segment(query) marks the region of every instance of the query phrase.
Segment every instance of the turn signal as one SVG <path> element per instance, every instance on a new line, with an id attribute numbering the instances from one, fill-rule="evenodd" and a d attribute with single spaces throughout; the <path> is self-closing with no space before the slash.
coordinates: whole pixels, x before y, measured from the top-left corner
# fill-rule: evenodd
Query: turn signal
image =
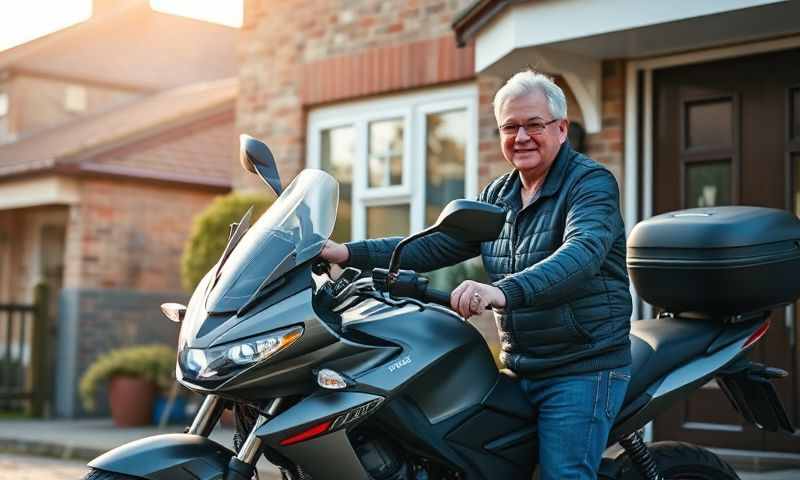
<path id="1" fill-rule="evenodd" d="M 165 303 L 160 306 L 161 310 L 165 317 L 172 321 L 176 323 L 180 323 L 184 319 L 187 307 L 181 304 L 177 303 Z"/>
<path id="2" fill-rule="evenodd" d="M 318 372 L 317 379 L 318 385 L 323 388 L 335 390 L 347 388 L 348 384 L 344 377 L 339 373 L 329 369 L 323 369 Z"/>

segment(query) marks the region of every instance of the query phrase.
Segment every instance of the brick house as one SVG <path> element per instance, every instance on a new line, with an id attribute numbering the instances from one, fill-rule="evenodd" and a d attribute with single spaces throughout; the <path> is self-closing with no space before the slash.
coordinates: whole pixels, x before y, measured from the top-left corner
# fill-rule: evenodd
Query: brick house
<path id="1" fill-rule="evenodd" d="M 747 203 L 800 211 L 797 167 L 800 156 L 800 30 L 798 2 L 746 0 L 653 5 L 625 0 L 613 3 L 592 0 L 526 1 L 453 0 L 376 1 L 372 0 L 319 2 L 246 0 L 244 25 L 240 45 L 240 93 L 237 104 L 237 128 L 265 140 L 273 149 L 284 179 L 308 165 L 333 172 L 342 184 L 337 238 L 345 239 L 409 233 L 427 226 L 449 199 L 474 196 L 484 184 L 509 169 L 500 154 L 491 98 L 507 77 L 529 64 L 554 76 L 567 94 L 571 125 L 586 134 L 572 137 L 573 145 L 607 166 L 619 180 L 627 228 L 656 213 L 695 206 Z M 745 425 L 712 383 L 654 425 L 654 438 L 682 439 L 708 445 L 790 455 L 797 452 L 790 440 L 764 434 Z M 800 423 L 800 391 L 795 308 L 776 315 L 771 331 L 754 356 L 793 373 L 778 388 L 795 424 Z M 253 180 L 243 173 L 234 173 L 235 188 L 256 188 Z M 648 306 L 636 301 L 637 317 L 651 315 Z"/>
<path id="2" fill-rule="evenodd" d="M 68 417 L 79 413 L 76 392 L 79 376 L 98 354 L 120 345 L 176 341 L 176 327 L 163 319 L 157 307 L 162 301 L 186 299 L 180 284 L 180 257 L 193 217 L 217 195 L 230 191 L 231 171 L 238 150 L 234 117 L 237 88 L 235 49 L 238 29 L 156 12 L 144 0 L 119 2 L 97 1 L 90 20 L 0 53 L 0 303 L 30 303 L 35 285 L 44 281 L 50 286 L 51 324 L 46 340 L 52 384 L 41 386 L 52 392 L 51 412 Z"/>

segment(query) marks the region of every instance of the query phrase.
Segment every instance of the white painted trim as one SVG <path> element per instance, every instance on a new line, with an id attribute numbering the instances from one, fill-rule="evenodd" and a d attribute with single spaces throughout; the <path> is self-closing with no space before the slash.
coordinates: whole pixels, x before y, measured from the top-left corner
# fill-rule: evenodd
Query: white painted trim
<path id="1" fill-rule="evenodd" d="M 506 56 L 514 49 L 542 45 L 684 20 L 781 2 L 785 0 L 735 0 L 715 1 L 677 0 L 669 2 L 649 2 L 645 4 L 639 0 L 546 0 L 534 2 L 518 3 L 506 9 L 496 18 L 482 29 L 477 38 L 475 53 L 476 71 L 482 71 Z"/>
<path id="2" fill-rule="evenodd" d="M 77 180 L 55 176 L 0 183 L 0 210 L 50 205 L 63 205 L 78 204 L 80 197 Z"/>
<path id="3" fill-rule="evenodd" d="M 355 160 L 353 166 L 352 239 L 366 238 L 366 208 L 370 206 L 401 204 L 410 204 L 410 215 L 409 224 L 412 231 L 419 231 L 424 227 L 425 203 L 425 115 L 432 113 L 461 109 L 466 109 L 468 126 L 465 165 L 465 196 L 473 199 L 478 193 L 478 117 L 477 112 L 478 86 L 472 83 L 395 95 L 318 108 L 311 111 L 308 118 L 307 158 L 306 163 L 309 168 L 320 168 L 320 134 L 324 129 L 351 126 L 355 129 Z M 366 163 L 368 148 L 368 122 L 393 118 L 404 118 L 404 158 L 403 185 L 368 189 L 367 167 Z"/>

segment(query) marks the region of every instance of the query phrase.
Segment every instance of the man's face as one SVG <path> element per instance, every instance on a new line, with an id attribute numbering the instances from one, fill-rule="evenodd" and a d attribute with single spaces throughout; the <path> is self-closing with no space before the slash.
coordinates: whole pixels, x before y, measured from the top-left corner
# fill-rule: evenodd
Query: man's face
<path id="1" fill-rule="evenodd" d="M 540 133 L 529 135 L 525 128 L 517 128 L 512 134 L 508 125 L 523 125 L 546 124 L 554 119 L 549 109 L 545 95 L 539 91 L 525 96 L 509 99 L 501 106 L 498 127 L 500 128 L 501 146 L 504 157 L 517 169 L 524 174 L 541 175 L 548 171 L 567 136 L 568 121 L 563 119 L 547 124 Z"/>

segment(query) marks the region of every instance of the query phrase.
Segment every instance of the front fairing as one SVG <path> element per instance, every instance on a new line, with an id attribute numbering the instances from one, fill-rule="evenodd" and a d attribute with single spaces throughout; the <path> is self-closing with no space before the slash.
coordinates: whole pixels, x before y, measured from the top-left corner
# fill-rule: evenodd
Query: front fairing
<path id="1" fill-rule="evenodd" d="M 310 263 L 319 253 L 332 232 L 338 199 L 338 184 L 329 174 L 317 170 L 304 170 L 289 186 L 264 214 L 237 242 L 234 235 L 228 253 L 206 275 L 196 288 L 189 303 L 180 333 L 177 372 L 179 380 L 188 380 L 196 386 L 200 383 L 220 385 L 236 375 L 253 367 L 267 358 L 255 357 L 255 364 L 238 364 L 240 371 L 220 372 L 220 376 L 201 379 L 192 368 L 194 357 L 212 354 L 224 356 L 230 351 L 245 352 L 254 341 L 273 341 L 270 335 L 274 332 L 305 336 L 308 320 L 314 283 L 310 270 Z"/>
<path id="2" fill-rule="evenodd" d="M 281 280 L 287 273 L 317 256 L 332 232 L 335 221 L 338 201 L 338 184 L 334 178 L 321 170 L 303 170 L 272 205 L 238 242 L 227 257 L 220 260 L 206 275 L 196 288 L 188 306 L 181 330 L 179 348 L 212 344 L 214 339 L 204 338 L 227 320 L 234 316 L 245 306 L 258 300 L 258 293 L 267 290 L 270 285 Z M 280 288 L 271 293 L 277 294 Z"/>

